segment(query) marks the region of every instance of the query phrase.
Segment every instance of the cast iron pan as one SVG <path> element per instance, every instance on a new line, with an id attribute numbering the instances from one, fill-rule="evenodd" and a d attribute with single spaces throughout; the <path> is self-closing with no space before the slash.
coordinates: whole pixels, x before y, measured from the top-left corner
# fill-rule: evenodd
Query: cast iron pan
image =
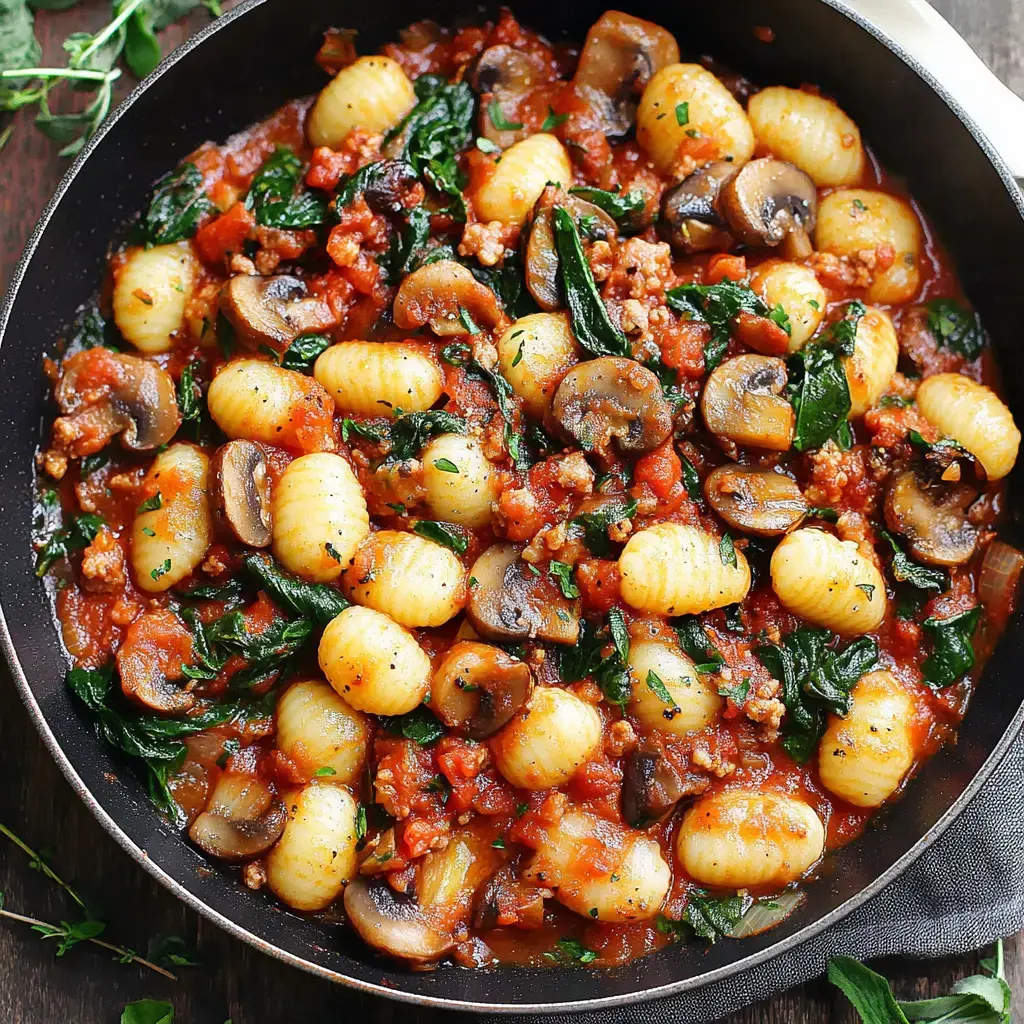
<path id="1" fill-rule="evenodd" d="M 426 12 L 415 2 L 340 5 L 334 0 L 250 0 L 181 48 L 119 109 L 66 175 L 25 252 L 0 315 L 0 401 L 4 418 L 0 462 L 0 580 L 6 629 L 2 639 L 17 685 L 42 736 L 74 787 L 112 836 L 145 868 L 192 907 L 233 934 L 288 962 L 368 992 L 421 1004 L 490 1011 L 594 1009 L 685 991 L 785 952 L 834 922 L 882 888 L 926 848 L 965 805 L 1006 750 L 1021 725 L 1019 681 L 1024 649 L 1021 619 L 1013 621 L 983 680 L 956 744 L 930 762 L 893 813 L 831 861 L 801 911 L 768 934 L 744 941 L 674 947 L 612 971 L 517 969 L 407 973 L 375 957 L 342 927 L 291 914 L 267 896 L 246 890 L 232 871 L 207 871 L 207 862 L 152 811 L 137 777 L 96 739 L 91 722 L 71 701 L 62 682 L 66 667 L 45 590 L 34 577 L 30 537 L 34 453 L 50 411 L 41 370 L 42 357 L 97 286 L 109 239 L 141 208 L 151 183 L 204 140 L 219 140 L 263 117 L 287 99 L 316 91 L 325 81 L 312 60 L 324 29 L 332 24 L 359 29 L 361 52 L 371 52 Z M 889 169 L 906 178 L 958 261 L 966 289 L 994 338 L 1017 420 L 1024 423 L 1024 394 L 1012 383 L 1024 379 L 1024 349 L 1018 344 L 1020 259 L 1024 249 L 1024 203 L 1010 175 L 952 102 L 888 43 L 824 0 L 730 0 L 684 5 L 650 0 L 625 7 L 670 29 L 690 56 L 709 52 L 760 83 L 818 83 L 839 99 Z M 551 37 L 580 40 L 606 5 L 590 0 L 567 4 L 517 0 L 516 16 Z M 438 22 L 481 18 L 481 10 L 467 0 L 444 0 L 429 9 Z M 770 46 L 758 41 L 753 30 L 768 21 L 776 36 Z"/>

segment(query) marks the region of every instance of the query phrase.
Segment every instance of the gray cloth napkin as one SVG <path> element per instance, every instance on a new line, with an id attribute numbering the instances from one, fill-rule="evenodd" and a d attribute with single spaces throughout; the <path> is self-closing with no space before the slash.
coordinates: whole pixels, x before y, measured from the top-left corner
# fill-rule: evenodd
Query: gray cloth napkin
<path id="1" fill-rule="evenodd" d="M 971 951 L 1024 928 L 1024 761 L 1024 737 L 1020 737 L 973 801 L 935 844 L 903 875 L 837 925 L 794 950 L 743 973 L 683 995 L 597 1013 L 513 1016 L 504 1020 L 524 1024 L 707 1024 L 748 1004 L 823 974 L 830 957 L 841 954 L 863 959 L 882 956 L 938 957 Z"/>

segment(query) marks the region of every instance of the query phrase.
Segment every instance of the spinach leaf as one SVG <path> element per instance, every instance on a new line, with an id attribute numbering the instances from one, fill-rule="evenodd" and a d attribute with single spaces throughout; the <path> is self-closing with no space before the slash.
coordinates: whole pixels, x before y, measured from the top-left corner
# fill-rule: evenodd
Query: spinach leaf
<path id="1" fill-rule="evenodd" d="M 154 187 L 153 195 L 141 222 L 141 235 L 147 247 L 168 244 L 190 238 L 195 234 L 201 220 L 217 210 L 205 193 L 202 174 L 194 164 L 186 162 L 159 179 Z"/>
<path id="2" fill-rule="evenodd" d="M 748 697 L 751 685 L 751 679 L 746 677 L 738 683 L 730 685 L 719 685 L 716 692 L 721 696 L 730 699 L 738 707 L 742 707 L 745 703 Z"/>
<path id="3" fill-rule="evenodd" d="M 464 554 L 468 547 L 468 539 L 463 529 L 457 525 L 439 521 L 419 520 L 412 525 L 413 532 L 425 538 L 448 548 L 458 554 Z"/>
<path id="4" fill-rule="evenodd" d="M 913 561 L 902 549 L 896 539 L 889 531 L 880 528 L 879 533 L 887 541 L 893 552 L 890 567 L 894 578 L 901 583 L 905 583 L 922 590 L 945 591 L 949 586 L 949 577 L 945 571 L 937 568 L 927 567 Z"/>
<path id="5" fill-rule="evenodd" d="M 682 478 L 685 488 L 690 499 L 697 502 L 701 502 L 703 498 L 700 477 L 695 467 L 688 457 L 681 455 L 680 459 L 682 467 Z"/>
<path id="6" fill-rule="evenodd" d="M 711 337 L 704 348 L 705 371 L 709 373 L 720 364 L 727 348 L 732 321 L 741 312 L 771 319 L 789 333 L 791 329 L 788 318 L 780 305 L 773 310 L 747 286 L 727 279 L 713 285 L 684 284 L 666 292 L 666 302 L 669 308 L 691 320 L 707 323 L 711 328 Z"/>
<path id="7" fill-rule="evenodd" d="M 324 583 L 309 583 L 284 571 L 270 556 L 260 553 L 252 553 L 243 557 L 242 564 L 245 569 L 278 605 L 310 620 L 319 626 L 324 627 L 343 610 L 349 606 L 349 602 L 334 588 Z"/>
<path id="8" fill-rule="evenodd" d="M 400 735 L 423 746 L 429 746 L 439 740 L 445 733 L 445 727 L 430 711 L 426 706 L 422 705 L 403 715 L 382 717 L 381 724 L 384 729 L 393 734 Z"/>
<path id="9" fill-rule="evenodd" d="M 820 339 L 794 355 L 789 361 L 790 383 L 787 392 L 796 412 L 793 446 L 800 452 L 821 447 L 831 438 L 842 448 L 848 448 L 853 441 L 847 418 L 852 405 L 848 382 L 841 358 L 852 354 L 857 327 L 866 310 L 862 303 L 855 301 L 849 304 L 843 318 L 833 323 Z"/>
<path id="10" fill-rule="evenodd" d="M 177 402 L 183 425 L 188 424 L 194 430 L 198 427 L 201 420 L 201 409 L 200 405 L 201 389 L 195 384 L 194 377 L 196 366 L 196 362 L 190 362 L 182 370 L 179 380 L 176 393 Z"/>
<path id="11" fill-rule="evenodd" d="M 598 207 L 614 219 L 622 230 L 640 230 L 642 226 L 642 219 L 646 204 L 645 196 L 640 190 L 632 190 L 627 193 L 613 192 L 586 186 L 570 187 L 569 192 Z"/>
<path id="12" fill-rule="evenodd" d="M 572 938 L 560 938 L 554 943 L 555 948 L 553 952 L 547 952 L 543 954 L 546 959 L 556 962 L 566 964 L 576 963 L 585 964 L 593 962 L 597 959 L 597 953 L 583 945 L 579 940 Z"/>
<path id="13" fill-rule="evenodd" d="M 212 704 L 197 714 L 181 718 L 167 718 L 138 714 L 118 697 L 117 688 L 113 686 L 114 670 L 112 664 L 99 669 L 72 669 L 67 673 L 66 684 L 95 716 L 101 738 L 127 755 L 143 760 L 149 770 L 151 794 L 165 797 L 168 802 L 166 809 L 176 824 L 184 824 L 185 814 L 172 802 L 166 783 L 167 777 L 180 766 L 187 752 L 182 737 L 231 722 L 242 724 L 247 720 L 271 717 L 274 699 L 237 698 Z"/>
<path id="14" fill-rule="evenodd" d="M 332 344 L 330 338 L 316 334 L 302 334 L 291 343 L 282 356 L 280 365 L 284 368 L 309 375 L 318 356 Z"/>
<path id="15" fill-rule="evenodd" d="M 697 937 L 705 939 L 713 944 L 720 934 L 726 934 L 732 930 L 743 916 L 744 910 L 744 898 L 737 896 L 722 898 L 715 898 L 703 890 L 693 889 L 688 892 L 687 903 L 683 913 L 683 920 L 693 931 Z"/>
<path id="16" fill-rule="evenodd" d="M 178 591 L 178 595 L 185 600 L 206 600 L 222 602 L 232 605 L 241 602 L 243 587 L 242 580 L 233 577 L 223 584 L 211 584 L 198 586 L 186 591 Z"/>
<path id="17" fill-rule="evenodd" d="M 850 692 L 860 677 L 878 664 L 879 654 L 877 643 L 869 637 L 862 637 L 848 645 L 842 652 L 830 647 L 835 637 L 827 630 L 802 626 L 785 637 L 780 645 L 768 644 L 760 646 L 754 651 L 772 675 L 782 683 L 781 698 L 787 709 L 783 732 L 783 747 L 798 763 L 807 763 L 825 729 L 828 712 L 844 717 L 851 708 Z"/>
<path id="18" fill-rule="evenodd" d="M 941 298 L 926 303 L 928 328 L 939 345 L 952 351 L 971 361 L 979 356 L 985 344 L 985 333 L 978 313 L 967 310 L 955 300 L 948 298 Z"/>
<path id="19" fill-rule="evenodd" d="M 465 419 L 452 413 L 442 410 L 427 410 L 429 411 L 407 413 L 397 417 L 390 427 L 391 449 L 385 461 L 389 462 L 406 460 L 417 456 L 430 439 L 441 434 L 458 434 L 463 435 L 468 431 Z"/>
<path id="20" fill-rule="evenodd" d="M 348 443 L 351 435 L 354 434 L 376 444 L 380 444 L 387 440 L 390 435 L 390 428 L 386 425 L 378 425 L 370 423 L 356 421 L 348 417 L 342 419 L 341 430 L 341 435 L 344 442 Z"/>
<path id="21" fill-rule="evenodd" d="M 714 646 L 698 615 L 686 615 L 672 622 L 681 648 L 695 664 L 696 671 L 703 673 L 715 672 L 725 664 L 725 658 Z"/>
<path id="22" fill-rule="evenodd" d="M 507 314 L 516 320 L 530 314 L 538 312 L 539 308 L 525 286 L 525 273 L 520 253 L 516 250 L 506 249 L 502 261 L 494 267 L 482 267 L 474 260 L 461 261 L 473 274 L 475 279 L 491 289 L 498 298 Z"/>
<path id="23" fill-rule="evenodd" d="M 969 672 L 976 662 L 972 639 L 981 615 L 981 606 L 976 607 L 943 620 L 931 616 L 921 625 L 933 642 L 933 653 L 921 664 L 925 684 L 938 689 L 952 685 Z"/>
<path id="24" fill-rule="evenodd" d="M 409 114 L 385 139 L 385 146 L 397 140 L 400 144 L 398 156 L 407 162 L 439 192 L 450 196 L 452 201 L 444 211 L 458 221 L 465 221 L 466 211 L 461 189 L 466 184 L 454 157 L 472 142 L 475 105 L 474 93 L 467 82 L 450 83 L 441 75 L 423 74 L 413 83 L 418 102 Z"/>
<path id="25" fill-rule="evenodd" d="M 66 355 L 71 355 L 83 350 L 101 346 L 115 350 L 120 350 L 119 337 L 116 327 L 112 322 L 108 323 L 101 314 L 94 299 L 78 309 L 68 342 Z"/>
<path id="26" fill-rule="evenodd" d="M 413 270 L 422 255 L 430 237 L 430 228 L 431 214 L 424 206 L 418 206 L 406 212 L 404 228 L 391 234 L 388 250 L 378 255 L 377 262 L 385 272 L 385 282 L 390 285 L 398 285 L 404 276 Z"/>
<path id="27" fill-rule="evenodd" d="M 37 577 L 42 578 L 58 560 L 75 552 L 84 550 L 93 540 L 101 527 L 105 525 L 104 519 L 97 514 L 87 513 L 74 518 L 70 525 L 56 530 L 48 539 L 38 553 L 35 572 Z"/>
<path id="28" fill-rule="evenodd" d="M 316 227 L 325 223 L 327 215 L 327 199 L 322 195 L 308 189 L 302 184 L 303 162 L 290 150 L 279 145 L 254 177 L 245 201 L 247 208 L 254 211 L 257 223 L 263 226 L 281 229 L 298 229 Z"/>
<path id="29" fill-rule="evenodd" d="M 592 554 L 603 557 L 612 553 L 612 545 L 607 533 L 609 526 L 626 519 L 632 519 L 636 514 L 638 506 L 637 500 L 623 495 L 616 500 L 604 503 L 593 511 L 580 513 L 572 521 L 572 525 L 581 527 L 584 532 L 585 543 Z"/>
<path id="30" fill-rule="evenodd" d="M 629 638 L 622 612 L 614 607 L 608 614 L 607 622 L 602 624 L 599 620 L 581 619 L 580 636 L 576 646 L 559 648 L 559 671 L 563 682 L 575 682 L 590 677 L 596 681 L 608 703 L 623 706 L 628 703 L 632 692 L 631 678 L 626 666 L 629 652 Z M 603 657 L 602 650 L 611 641 L 613 650 Z"/>
<path id="31" fill-rule="evenodd" d="M 93 455 L 82 458 L 79 464 L 79 472 L 82 479 L 98 471 L 109 463 L 110 456 L 108 452 L 104 450 Z"/>
<path id="32" fill-rule="evenodd" d="M 382 185 L 389 184 L 405 178 L 415 178 L 416 174 L 413 168 L 401 161 L 381 160 L 363 166 L 341 183 L 337 191 L 336 207 L 340 209 L 349 205 L 360 195 L 369 190 L 373 190 Z"/>
<path id="33" fill-rule="evenodd" d="M 498 370 L 485 367 L 475 359 L 471 359 L 466 365 L 467 374 L 487 382 L 494 392 L 498 408 L 504 419 L 503 439 L 510 458 L 521 468 L 525 467 L 529 456 L 523 437 L 522 428 L 515 428 L 517 408 L 513 389 L 506 379 Z"/>
<path id="34" fill-rule="evenodd" d="M 594 355 L 630 356 L 630 348 L 626 337 L 612 321 L 607 308 L 599 294 L 588 262 L 584 254 L 576 227 L 569 212 L 562 207 L 556 206 L 553 210 L 553 224 L 556 246 L 559 256 L 559 269 L 575 336 L 582 346 Z"/>
<path id="35" fill-rule="evenodd" d="M 549 574 L 556 579 L 562 594 L 567 600 L 574 600 L 580 597 L 580 592 L 575 582 L 573 569 L 571 565 L 553 559 L 549 564 Z"/>

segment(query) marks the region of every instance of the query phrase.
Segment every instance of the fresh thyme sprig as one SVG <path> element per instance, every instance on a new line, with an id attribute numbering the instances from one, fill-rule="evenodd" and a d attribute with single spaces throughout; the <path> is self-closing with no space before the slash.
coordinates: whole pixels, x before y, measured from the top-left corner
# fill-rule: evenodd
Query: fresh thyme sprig
<path id="1" fill-rule="evenodd" d="M 26 924 L 44 938 L 58 940 L 57 955 L 62 956 L 77 944 L 87 942 L 110 951 L 117 956 L 118 962 L 126 964 L 134 963 L 147 968 L 173 981 L 177 981 L 177 975 L 127 948 L 104 940 L 100 938 L 106 927 L 105 923 L 94 918 L 85 901 L 78 892 L 58 875 L 47 863 L 43 855 L 35 850 L 6 826 L 0 823 L 0 833 L 30 858 L 30 866 L 40 871 L 72 899 L 83 912 L 83 920 L 76 922 L 61 921 L 59 925 L 6 909 L 4 905 L 4 894 L 0 891 L 0 917 Z"/>

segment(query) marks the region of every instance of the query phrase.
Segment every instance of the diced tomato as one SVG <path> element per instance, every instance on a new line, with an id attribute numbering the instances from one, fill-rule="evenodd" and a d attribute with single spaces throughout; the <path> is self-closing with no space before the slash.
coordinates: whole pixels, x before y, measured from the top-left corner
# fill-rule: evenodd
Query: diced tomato
<path id="1" fill-rule="evenodd" d="M 655 494 L 662 499 L 670 498 L 674 495 L 681 481 L 682 471 L 681 463 L 674 449 L 672 440 L 670 437 L 657 448 L 641 456 L 635 464 L 634 479 L 637 483 L 649 483 Z"/>
<path id="2" fill-rule="evenodd" d="M 254 236 L 256 223 L 254 214 L 241 202 L 236 202 L 229 210 L 200 229 L 195 236 L 195 246 L 200 256 L 207 264 L 220 264 L 233 254 L 242 253 L 244 242 Z"/>
<path id="3" fill-rule="evenodd" d="M 772 356 L 783 356 L 788 350 L 790 336 L 781 326 L 769 318 L 758 316 L 741 309 L 733 323 L 734 335 L 740 341 L 758 352 Z"/>
<path id="4" fill-rule="evenodd" d="M 326 146 L 321 146 L 314 150 L 309 170 L 306 176 L 306 184 L 311 187 L 332 190 L 336 188 L 342 177 L 349 173 L 351 158 L 348 154 L 337 152 Z"/>
<path id="5" fill-rule="evenodd" d="M 706 284 L 717 284 L 726 279 L 736 282 L 743 280 L 747 275 L 747 270 L 745 257 L 721 253 L 712 256 L 708 262 L 705 274 Z"/>
<path id="6" fill-rule="evenodd" d="M 617 562 L 598 559 L 587 559 L 578 563 L 576 569 L 576 578 L 584 606 L 602 612 L 606 612 L 619 601 L 620 594 L 621 576 Z"/>

